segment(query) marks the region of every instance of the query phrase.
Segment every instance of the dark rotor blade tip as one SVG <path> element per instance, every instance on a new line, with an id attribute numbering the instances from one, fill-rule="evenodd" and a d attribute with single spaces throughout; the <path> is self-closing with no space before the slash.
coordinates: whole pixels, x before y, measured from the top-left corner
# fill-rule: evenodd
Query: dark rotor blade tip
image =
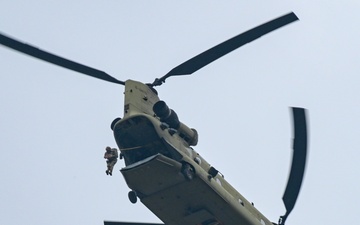
<path id="1" fill-rule="evenodd" d="M 294 132 L 293 145 L 293 151 L 292 162 L 289 176 L 287 185 L 282 199 L 284 203 L 286 210 L 286 214 L 280 217 L 279 222 L 280 225 L 285 224 L 286 219 L 294 207 L 295 204 L 300 191 L 303 180 L 306 165 L 307 149 L 307 132 L 306 111 L 304 108 L 292 107 L 293 119 L 293 128 Z"/>

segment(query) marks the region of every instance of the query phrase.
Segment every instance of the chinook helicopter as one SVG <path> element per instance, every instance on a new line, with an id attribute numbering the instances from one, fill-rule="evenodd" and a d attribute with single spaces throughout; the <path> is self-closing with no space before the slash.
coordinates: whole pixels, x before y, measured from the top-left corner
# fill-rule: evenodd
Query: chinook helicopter
<path id="1" fill-rule="evenodd" d="M 128 194 L 129 199 L 132 203 L 136 203 L 138 199 L 158 217 L 165 225 L 284 225 L 288 216 L 293 209 L 299 193 L 303 178 L 306 163 L 307 147 L 307 135 L 306 112 L 304 108 L 292 107 L 294 130 L 292 163 L 287 185 L 283 197 L 286 213 L 280 218 L 278 223 L 273 223 L 260 212 L 225 180 L 222 174 L 197 153 L 193 148 L 198 142 L 198 134 L 196 130 L 189 127 L 180 121 L 175 111 L 169 108 L 165 102 L 161 101 L 155 88 L 164 83 L 167 78 L 174 76 L 189 75 L 228 53 L 272 31 L 298 20 L 297 16 L 291 12 L 238 35 L 192 58 L 176 67 L 160 78 L 156 78 L 152 83 L 144 83 L 132 80 L 120 81 L 104 72 L 55 55 L 19 41 L 0 33 L 0 43 L 5 46 L 34 57 L 86 75 L 125 86 L 124 114 L 122 119 L 116 118 L 111 124 L 115 139 L 121 153 L 119 158 L 124 159 L 126 166 L 120 170 L 130 190 Z M 162 225 L 151 223 L 103 221 L 105 225 Z"/>

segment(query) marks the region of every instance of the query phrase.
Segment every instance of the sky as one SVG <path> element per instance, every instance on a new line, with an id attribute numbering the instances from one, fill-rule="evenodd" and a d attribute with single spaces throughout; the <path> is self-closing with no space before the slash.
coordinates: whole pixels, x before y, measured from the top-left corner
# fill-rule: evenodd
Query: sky
<path id="1" fill-rule="evenodd" d="M 171 77 L 157 90 L 161 99 L 176 111 L 181 121 L 199 132 L 199 143 L 195 148 L 207 161 L 221 172 L 230 183 L 270 220 L 275 222 L 286 212 L 281 199 L 287 182 L 291 158 L 292 121 L 289 106 L 307 108 L 309 131 L 309 152 L 305 177 L 299 198 L 287 221 L 290 225 L 311 224 L 353 224 L 357 222 L 360 202 L 359 160 L 360 106 L 358 100 L 360 93 L 360 56 L 359 1 L 352 0 L 336 1 L 257 1 L 153 1 L 37 0 L 0 0 L 0 32 L 48 51 L 106 72 L 120 80 L 132 79 L 144 82 L 151 82 L 190 58 L 246 30 L 292 11 L 300 20 L 273 32 L 221 58 L 190 76 Z M 105 220 L 147 222 L 161 222 L 143 204 L 131 204 L 127 196 L 129 190 L 119 170 L 125 165 L 123 161 L 118 162 L 112 177 L 105 175 L 106 166 L 103 156 L 106 146 L 116 146 L 110 127 L 112 120 L 123 115 L 123 86 L 101 81 L 27 56 L 0 46 L 0 213 L 0 224 L 68 225 L 77 224 L 100 225 Z"/>

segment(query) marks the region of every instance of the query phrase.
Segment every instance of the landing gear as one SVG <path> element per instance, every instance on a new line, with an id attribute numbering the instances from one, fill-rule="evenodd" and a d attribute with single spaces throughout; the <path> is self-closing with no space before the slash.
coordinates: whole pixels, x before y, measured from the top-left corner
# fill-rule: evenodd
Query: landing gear
<path id="1" fill-rule="evenodd" d="M 134 191 L 130 191 L 128 194 L 128 197 L 131 203 L 135 204 L 137 201 L 137 196 L 135 192 Z"/>
<path id="2" fill-rule="evenodd" d="M 193 167 L 189 164 L 187 163 L 183 163 L 183 165 L 181 171 L 187 181 L 188 179 L 189 181 L 193 179 L 195 175 L 195 171 Z"/>

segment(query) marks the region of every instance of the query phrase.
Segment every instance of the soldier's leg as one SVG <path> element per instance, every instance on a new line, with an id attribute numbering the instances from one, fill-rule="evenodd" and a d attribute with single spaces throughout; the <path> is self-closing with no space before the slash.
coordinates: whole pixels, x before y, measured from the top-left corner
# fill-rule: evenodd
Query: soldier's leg
<path id="1" fill-rule="evenodd" d="M 108 160 L 107 163 L 107 167 L 106 174 L 109 175 L 111 167 L 111 164 Z"/>
<path id="2" fill-rule="evenodd" d="M 113 168 L 117 161 L 117 159 L 113 160 L 112 160 L 110 164 L 109 173 L 112 177 L 112 174 Z"/>

